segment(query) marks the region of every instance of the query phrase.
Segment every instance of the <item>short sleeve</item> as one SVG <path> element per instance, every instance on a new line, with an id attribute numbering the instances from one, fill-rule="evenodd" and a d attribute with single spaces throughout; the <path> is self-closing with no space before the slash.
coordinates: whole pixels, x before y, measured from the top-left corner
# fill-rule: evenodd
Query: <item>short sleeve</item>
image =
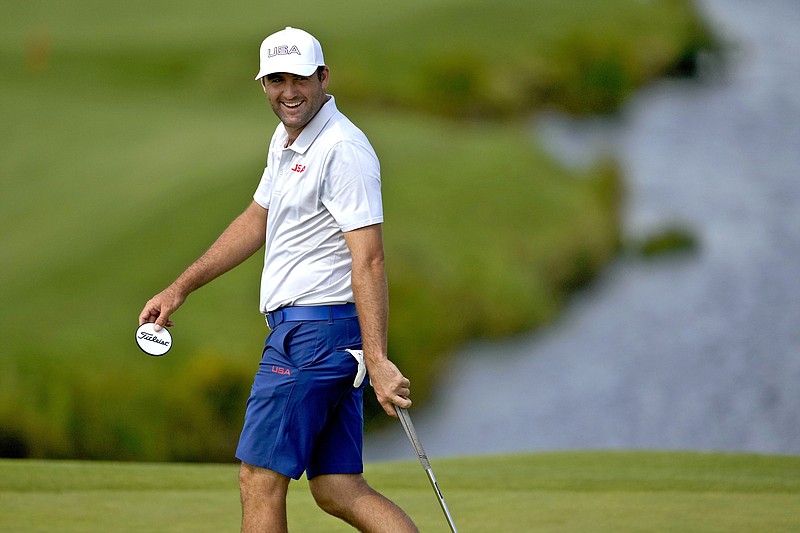
<path id="1" fill-rule="evenodd" d="M 270 172 L 269 167 L 265 167 L 259 184 L 253 196 L 254 201 L 266 209 L 269 209 L 273 180 Z"/>
<path id="2" fill-rule="evenodd" d="M 373 148 L 367 143 L 349 140 L 340 142 L 333 146 L 326 159 L 320 195 L 320 199 L 344 232 L 383 222 L 383 211 L 381 191 L 381 182 L 379 162 Z"/>

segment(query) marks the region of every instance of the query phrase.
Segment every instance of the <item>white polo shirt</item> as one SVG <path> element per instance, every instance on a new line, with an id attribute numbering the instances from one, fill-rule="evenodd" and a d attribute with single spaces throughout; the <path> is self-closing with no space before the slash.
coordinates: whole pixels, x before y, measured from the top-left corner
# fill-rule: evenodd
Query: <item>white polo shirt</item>
<path id="1" fill-rule="evenodd" d="M 265 313 L 289 305 L 326 305 L 354 302 L 351 284 L 352 259 L 344 238 L 344 232 L 383 222 L 379 161 L 366 136 L 335 107 L 335 100 L 332 96 L 305 127 L 292 145 L 286 148 L 288 137 L 283 124 L 279 124 L 271 140 L 266 167 L 253 199 L 269 211 L 266 235 L 265 260 L 261 281 L 260 310 Z"/>

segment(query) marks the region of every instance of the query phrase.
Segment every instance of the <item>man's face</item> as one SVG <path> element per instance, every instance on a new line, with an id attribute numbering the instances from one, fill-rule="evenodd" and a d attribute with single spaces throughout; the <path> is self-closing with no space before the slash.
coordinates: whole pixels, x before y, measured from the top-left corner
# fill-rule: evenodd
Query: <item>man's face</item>
<path id="1" fill-rule="evenodd" d="M 294 141 L 301 131 L 316 114 L 328 99 L 325 91 L 328 84 L 329 74 L 328 68 L 324 66 L 321 77 L 315 73 L 308 77 L 285 73 L 276 73 L 268 75 L 262 80 L 262 85 L 271 105 L 273 111 L 285 126 L 291 141 Z"/>

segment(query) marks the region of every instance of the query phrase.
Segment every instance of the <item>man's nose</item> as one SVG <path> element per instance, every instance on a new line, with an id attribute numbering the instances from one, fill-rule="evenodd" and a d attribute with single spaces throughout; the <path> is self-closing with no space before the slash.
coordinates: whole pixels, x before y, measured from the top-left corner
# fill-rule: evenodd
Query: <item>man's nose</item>
<path id="1" fill-rule="evenodd" d="M 285 97 L 291 98 L 297 94 L 297 87 L 293 79 L 289 79 L 284 83 L 283 92 Z"/>

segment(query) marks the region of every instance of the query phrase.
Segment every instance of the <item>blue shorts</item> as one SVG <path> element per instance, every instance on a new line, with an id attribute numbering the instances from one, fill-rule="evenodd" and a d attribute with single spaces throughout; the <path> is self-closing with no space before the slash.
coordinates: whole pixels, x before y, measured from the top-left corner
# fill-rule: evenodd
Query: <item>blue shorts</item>
<path id="1" fill-rule="evenodd" d="M 362 400 L 363 383 L 358 389 L 352 387 L 358 368 L 356 359 L 344 349 L 361 349 L 361 334 L 357 317 L 342 319 L 299 322 L 283 322 L 271 331 L 266 341 L 261 362 L 247 404 L 244 424 L 236 454 L 237 459 L 251 465 L 269 469 L 297 480 L 304 471 L 309 479 L 321 474 L 362 474 L 363 411 Z"/>

